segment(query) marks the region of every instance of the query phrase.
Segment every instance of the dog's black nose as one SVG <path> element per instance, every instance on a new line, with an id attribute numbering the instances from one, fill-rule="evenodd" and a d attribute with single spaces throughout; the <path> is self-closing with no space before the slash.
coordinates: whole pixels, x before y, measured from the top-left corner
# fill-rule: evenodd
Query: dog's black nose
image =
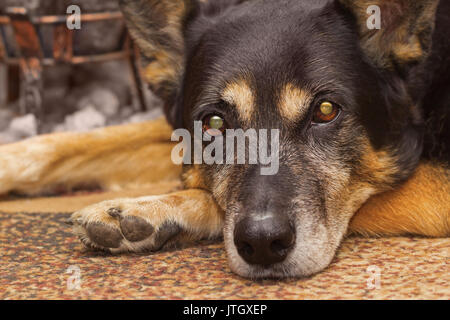
<path id="1" fill-rule="evenodd" d="M 237 248 L 238 252 L 243 259 L 250 264 L 269 265 L 283 261 L 286 257 L 293 246 L 295 241 L 295 233 L 288 220 L 284 215 L 277 215 L 270 213 L 262 213 L 264 214 L 252 215 L 246 217 L 237 223 L 234 234 L 234 241 Z"/>

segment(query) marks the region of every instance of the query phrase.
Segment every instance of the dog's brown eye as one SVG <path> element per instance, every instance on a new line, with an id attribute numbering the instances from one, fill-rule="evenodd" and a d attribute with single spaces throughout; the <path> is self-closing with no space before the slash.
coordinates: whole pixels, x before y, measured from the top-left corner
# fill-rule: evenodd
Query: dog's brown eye
<path id="1" fill-rule="evenodd" d="M 313 121 L 314 123 L 321 124 L 330 122 L 337 118 L 340 112 L 339 107 L 332 103 L 327 101 L 323 102 L 319 105 L 318 106 L 314 112 Z"/>
<path id="2" fill-rule="evenodd" d="M 218 136 L 222 135 L 225 130 L 226 126 L 225 120 L 221 117 L 216 115 L 210 115 L 212 116 L 208 116 L 203 119 L 203 131 L 207 133 L 211 136 Z"/>

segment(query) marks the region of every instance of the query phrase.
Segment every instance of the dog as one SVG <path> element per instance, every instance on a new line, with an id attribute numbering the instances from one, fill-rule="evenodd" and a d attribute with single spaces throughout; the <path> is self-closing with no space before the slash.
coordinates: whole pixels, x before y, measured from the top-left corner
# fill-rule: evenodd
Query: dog
<path id="1" fill-rule="evenodd" d="M 344 236 L 351 233 L 373 236 L 413 234 L 443 238 L 450 235 L 450 50 L 446 32 L 450 26 L 450 1 L 424 0 L 316 0 L 312 1 L 288 0 L 121 0 L 120 5 L 133 38 L 142 51 L 145 79 L 153 91 L 164 101 L 166 121 L 111 127 L 83 134 L 65 133 L 42 136 L 0 148 L 0 194 L 13 191 L 36 195 L 62 185 L 68 188 L 88 183 L 111 189 L 142 185 L 181 175 L 184 187 L 169 194 L 131 199 L 115 199 L 90 206 L 73 214 L 69 220 L 84 246 L 113 253 L 155 251 L 182 246 L 197 240 L 223 238 L 231 270 L 240 276 L 254 279 L 310 276 L 323 270 L 330 264 Z M 194 121 L 202 121 L 204 131 L 210 130 L 212 117 L 220 123 L 219 132 L 230 128 L 279 129 L 279 172 L 274 175 L 260 175 L 260 165 L 196 164 L 175 166 L 170 160 L 173 145 L 168 142 L 174 127 L 194 131 Z M 380 28 L 369 28 L 367 9 L 375 4 L 382 18 Z"/>

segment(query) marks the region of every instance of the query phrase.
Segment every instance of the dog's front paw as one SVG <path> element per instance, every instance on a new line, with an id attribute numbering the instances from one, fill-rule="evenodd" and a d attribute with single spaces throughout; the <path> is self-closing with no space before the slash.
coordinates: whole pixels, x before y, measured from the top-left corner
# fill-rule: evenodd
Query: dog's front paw
<path id="1" fill-rule="evenodd" d="M 138 201 L 131 199 L 116 200 L 103 202 L 86 208 L 73 214 L 68 222 L 73 225 L 73 229 L 80 239 L 83 244 L 88 248 L 107 251 L 112 253 L 131 252 L 139 252 L 156 251 L 176 242 L 177 236 L 181 234 L 182 228 L 175 222 L 169 220 L 169 209 L 165 203 L 159 201 L 155 198 L 144 201 Z"/>

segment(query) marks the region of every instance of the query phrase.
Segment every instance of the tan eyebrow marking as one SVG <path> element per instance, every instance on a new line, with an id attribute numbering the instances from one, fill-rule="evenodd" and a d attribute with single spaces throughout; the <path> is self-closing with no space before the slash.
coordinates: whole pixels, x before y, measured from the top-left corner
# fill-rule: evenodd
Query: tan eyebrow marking
<path id="1" fill-rule="evenodd" d="M 303 89 L 299 88 L 292 84 L 288 82 L 281 91 L 280 97 L 279 104 L 278 108 L 282 117 L 289 121 L 294 121 L 298 120 L 302 115 L 306 113 L 313 98 L 313 96 L 307 91 Z"/>
<path id="2" fill-rule="evenodd" d="M 241 79 L 229 83 L 225 88 L 222 94 L 222 99 L 231 105 L 237 106 L 236 108 L 242 121 L 249 122 L 252 114 L 255 108 L 255 99 L 254 94 L 248 83 L 246 79 Z"/>

